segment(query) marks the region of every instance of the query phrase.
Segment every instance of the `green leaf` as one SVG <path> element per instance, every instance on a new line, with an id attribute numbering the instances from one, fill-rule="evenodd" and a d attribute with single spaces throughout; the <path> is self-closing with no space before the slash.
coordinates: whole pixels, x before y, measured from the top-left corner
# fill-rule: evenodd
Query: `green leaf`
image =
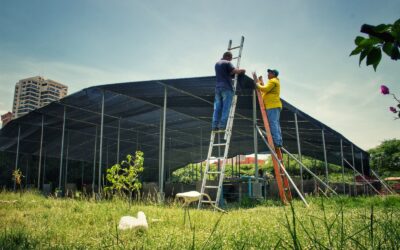
<path id="1" fill-rule="evenodd" d="M 380 24 L 380 25 L 374 27 L 373 29 L 375 32 L 382 33 L 390 29 L 391 25 L 384 24 Z"/>
<path id="2" fill-rule="evenodd" d="M 361 65 L 361 63 L 366 56 L 368 55 L 369 51 L 369 49 L 365 49 L 361 52 L 359 62 L 359 65 Z"/>
<path id="3" fill-rule="evenodd" d="M 359 54 L 363 49 L 362 47 L 358 47 L 354 49 L 349 56 L 351 56 Z"/>
<path id="4" fill-rule="evenodd" d="M 400 59 L 400 55 L 399 48 L 397 47 L 393 47 L 391 57 L 392 60 L 396 60 Z"/>
<path id="5" fill-rule="evenodd" d="M 391 57 L 392 56 L 392 52 L 394 45 L 393 47 L 393 43 L 387 42 L 383 45 L 382 49 L 387 55 Z"/>
<path id="6" fill-rule="evenodd" d="M 382 56 L 380 48 L 375 47 L 368 53 L 367 58 L 367 63 L 366 61 L 367 66 L 369 65 L 373 65 L 375 71 L 380 61 Z"/>
<path id="7" fill-rule="evenodd" d="M 361 44 L 360 43 L 366 38 L 359 36 L 357 36 L 355 40 L 355 43 L 357 46 Z"/>

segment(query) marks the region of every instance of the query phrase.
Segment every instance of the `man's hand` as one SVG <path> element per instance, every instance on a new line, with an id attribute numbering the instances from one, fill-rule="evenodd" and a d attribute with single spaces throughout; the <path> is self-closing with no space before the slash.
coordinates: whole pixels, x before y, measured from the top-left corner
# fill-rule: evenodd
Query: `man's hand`
<path id="1" fill-rule="evenodd" d="M 255 84 L 256 84 L 258 80 L 257 81 L 257 76 L 256 72 L 252 72 L 253 79 Z"/>

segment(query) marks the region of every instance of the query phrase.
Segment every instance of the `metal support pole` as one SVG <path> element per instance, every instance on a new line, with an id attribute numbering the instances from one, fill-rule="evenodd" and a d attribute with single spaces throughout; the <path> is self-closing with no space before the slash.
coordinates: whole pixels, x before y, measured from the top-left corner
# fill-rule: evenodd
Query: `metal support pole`
<path id="1" fill-rule="evenodd" d="M 167 99 L 168 95 L 167 91 L 167 87 L 164 87 L 164 100 L 163 119 L 163 124 L 161 148 L 161 189 L 160 191 L 163 196 L 164 194 L 164 168 L 165 150 L 165 132 L 167 120 Z"/>
<path id="2" fill-rule="evenodd" d="M 200 128 L 200 155 L 201 159 L 200 166 L 200 175 L 202 181 L 203 178 L 203 167 L 202 162 L 203 164 L 203 143 L 202 128 Z"/>
<path id="3" fill-rule="evenodd" d="M 372 186 L 372 184 L 367 181 L 364 177 L 361 177 L 365 180 L 363 181 L 366 181 L 377 194 L 381 194 L 376 188 Z M 355 170 L 354 166 L 351 165 L 347 160 L 343 159 L 354 171 L 358 172 L 359 171 Z"/>
<path id="4" fill-rule="evenodd" d="M 104 104 L 105 96 L 104 92 L 102 92 L 102 96 L 101 111 L 101 117 L 100 136 L 100 142 L 99 151 L 99 161 L 98 180 L 98 192 L 100 195 L 101 191 L 101 181 L 102 163 L 102 154 L 103 142 L 104 124 Z"/>
<path id="5" fill-rule="evenodd" d="M 322 129 L 322 134 L 323 150 L 324 155 L 325 171 L 325 181 L 328 185 L 329 184 L 329 180 L 328 165 L 327 156 L 326 145 L 324 133 L 324 129 Z"/>
<path id="6" fill-rule="evenodd" d="M 328 184 L 324 182 L 315 174 L 309 169 L 298 159 L 288 151 L 284 148 L 282 146 L 282 150 L 289 156 L 297 162 L 299 163 L 297 164 L 303 165 L 304 169 L 328 189 L 329 189 L 335 194 L 337 194 Z"/>
<path id="7" fill-rule="evenodd" d="M 42 115 L 41 133 L 40 144 L 39 156 L 38 169 L 38 178 L 37 185 L 38 190 L 40 190 L 40 183 L 41 171 L 42 155 L 43 138 L 44 128 L 44 115 Z"/>
<path id="8" fill-rule="evenodd" d="M 267 141 L 263 136 L 262 138 L 263 140 L 269 149 L 271 153 L 271 157 L 274 157 L 277 162 L 278 162 L 279 166 L 286 176 L 289 182 L 290 182 L 297 193 L 307 207 L 309 206 L 302 194 L 298 189 L 294 182 L 290 176 L 285 169 L 282 163 L 278 158 L 277 154 L 273 151 L 271 147 Z M 257 127 L 258 132 L 262 135 L 262 130 Z M 286 151 L 284 152 L 288 153 L 290 152 Z M 283 147 L 282 150 L 285 150 Z M 299 163 L 301 163 L 300 160 Z M 312 173 L 311 170 L 310 173 Z"/>
<path id="9" fill-rule="evenodd" d="M 344 177 L 344 162 L 343 147 L 343 141 L 344 140 L 340 139 L 341 156 L 341 162 L 342 170 L 342 174 L 343 190 L 343 194 L 346 194 L 345 184 Z"/>
<path id="10" fill-rule="evenodd" d="M 164 100 L 163 115 L 162 134 L 161 154 L 161 168 L 160 191 L 160 195 L 163 197 L 161 198 L 163 201 L 164 197 L 164 169 L 165 149 L 165 138 L 166 124 L 166 120 L 167 100 L 167 87 L 164 87 Z"/>
<path id="11" fill-rule="evenodd" d="M 159 163 L 158 180 L 159 192 L 161 192 L 161 163 L 162 145 L 162 132 L 163 112 L 160 112 L 160 117 L 159 134 L 159 150 L 158 159 Z"/>
<path id="12" fill-rule="evenodd" d="M 44 184 L 46 179 L 46 163 L 47 149 L 44 154 L 43 169 L 43 173 L 42 184 L 42 188 Z"/>
<path id="13" fill-rule="evenodd" d="M 353 171 L 354 175 L 353 181 L 354 183 L 354 189 L 353 193 L 356 197 L 357 193 L 356 177 L 355 165 L 355 161 L 354 152 L 353 144 L 351 144 L 352 158 L 352 163 L 354 167 L 354 173 Z"/>
<path id="14" fill-rule="evenodd" d="M 16 156 L 15 165 L 15 170 L 19 169 L 18 168 L 19 158 L 19 154 L 20 138 L 20 125 L 18 125 L 18 129 L 17 144 Z M 16 189 L 16 181 L 14 177 L 14 192 Z"/>
<path id="15" fill-rule="evenodd" d="M 299 134 L 298 121 L 297 117 L 297 113 L 294 114 L 295 122 L 296 134 L 298 150 L 298 153 L 300 161 L 302 161 L 301 150 L 300 139 Z M 301 192 L 304 193 L 303 173 L 303 169 L 302 165 L 299 165 L 300 170 L 301 188 Z"/>
<path id="16" fill-rule="evenodd" d="M 61 190 L 62 180 L 63 161 L 64 141 L 65 131 L 66 113 L 66 107 L 64 106 L 63 123 L 62 131 L 61 146 L 60 158 L 59 181 L 58 189 Z"/>
<path id="17" fill-rule="evenodd" d="M 27 154 L 26 159 L 26 166 L 25 175 L 26 183 L 25 188 L 28 188 L 29 176 L 29 171 L 28 173 L 29 169 L 29 161 L 28 157 L 29 157 Z"/>
<path id="18" fill-rule="evenodd" d="M 65 192 L 67 192 L 68 175 L 68 171 L 69 155 L 69 147 L 70 137 L 70 133 L 71 132 L 67 131 L 67 139 L 66 156 L 65 170 L 64 187 Z"/>
<path id="19" fill-rule="evenodd" d="M 365 176 L 363 162 L 363 156 L 362 152 L 360 152 L 361 166 L 362 174 L 364 178 Z M 364 184 L 363 182 L 363 186 L 364 196 L 366 193 L 365 182 Z"/>
<path id="20" fill-rule="evenodd" d="M 92 191 L 94 194 L 95 190 L 95 182 L 96 162 L 97 154 L 96 156 L 97 146 L 97 131 L 98 129 L 96 125 L 95 135 L 94 148 L 94 153 L 93 166 L 93 170 L 92 187 Z"/>
<path id="21" fill-rule="evenodd" d="M 81 161 L 81 187 L 83 191 L 84 177 L 84 161 Z"/>
<path id="22" fill-rule="evenodd" d="M 117 143 L 117 162 L 115 163 L 119 164 L 120 162 L 119 163 L 120 147 L 120 128 L 121 118 L 119 118 L 118 123 L 118 128 Z"/>
<path id="23" fill-rule="evenodd" d="M 258 183 L 258 151 L 257 128 L 256 130 L 257 122 L 257 109 L 256 96 L 256 92 L 257 91 L 253 90 L 253 97 L 252 101 L 253 105 L 253 130 L 254 148 L 254 153 L 255 167 L 255 171 L 254 175 L 256 178 L 255 177 L 255 182 Z"/>

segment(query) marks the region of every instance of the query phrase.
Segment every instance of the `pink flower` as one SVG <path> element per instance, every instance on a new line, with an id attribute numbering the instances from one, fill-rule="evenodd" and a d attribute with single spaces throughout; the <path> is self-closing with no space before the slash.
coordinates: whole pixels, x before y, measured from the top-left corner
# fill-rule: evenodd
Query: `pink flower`
<path id="1" fill-rule="evenodd" d="M 380 89 L 381 87 L 381 93 L 384 95 L 386 95 L 390 93 L 389 90 L 389 88 L 387 86 L 383 85 L 381 85 Z"/>
<path id="2" fill-rule="evenodd" d="M 389 110 L 394 113 L 398 113 L 397 112 L 396 108 L 392 107 L 390 107 Z"/>

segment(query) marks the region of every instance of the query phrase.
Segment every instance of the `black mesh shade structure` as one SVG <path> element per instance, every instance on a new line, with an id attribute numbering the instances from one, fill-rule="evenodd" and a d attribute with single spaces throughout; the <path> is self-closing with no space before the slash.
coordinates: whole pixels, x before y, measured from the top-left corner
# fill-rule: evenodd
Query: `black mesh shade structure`
<path id="1" fill-rule="evenodd" d="M 92 172 L 94 158 L 97 162 L 94 167 L 98 169 L 100 157 L 103 171 L 127 155 L 139 150 L 144 152 L 144 171 L 142 175 L 142 181 L 157 181 L 160 162 L 160 136 L 162 132 L 164 99 L 166 92 L 165 147 L 164 160 L 165 172 L 171 172 L 187 164 L 205 160 L 209 144 L 213 108 L 215 76 L 145 81 L 110 84 L 89 87 L 11 121 L 0 132 L 0 151 L 11 154 L 18 152 L 21 157 L 38 159 L 40 154 L 46 155 L 47 159 L 60 160 L 61 154 L 64 161 L 80 161 L 87 177 Z M 341 166 L 341 141 L 342 139 L 344 158 L 351 163 L 354 156 L 356 169 L 361 172 L 369 173 L 369 156 L 367 152 L 354 145 L 342 135 L 283 100 L 281 123 L 284 145 L 291 153 L 296 154 L 298 150 L 295 116 L 296 114 L 302 155 L 311 157 L 324 161 L 323 140 L 322 134 L 324 134 L 328 162 Z M 238 99 L 229 156 L 254 153 L 253 116 L 253 80 L 246 76 L 240 76 L 237 93 Z M 258 135 L 258 153 L 268 153 L 267 147 Z M 48 164 L 47 171 L 58 173 L 59 164 Z M 257 104 L 257 124 L 262 127 L 261 115 Z M 64 125 L 64 140 L 61 139 Z"/>

